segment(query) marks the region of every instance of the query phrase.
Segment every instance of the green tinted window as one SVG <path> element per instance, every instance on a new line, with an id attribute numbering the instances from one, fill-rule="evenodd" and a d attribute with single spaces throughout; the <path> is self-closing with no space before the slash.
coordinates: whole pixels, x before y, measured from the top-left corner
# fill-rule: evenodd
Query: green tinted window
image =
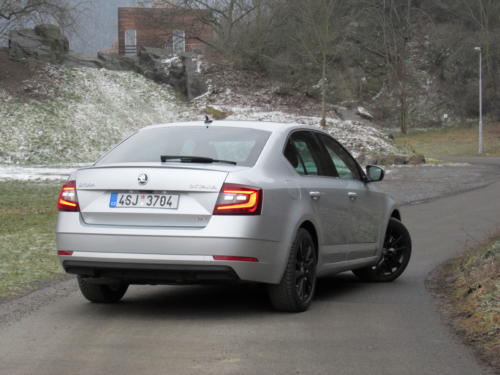
<path id="1" fill-rule="evenodd" d="M 300 173 L 311 175 L 318 175 L 318 167 L 313 157 L 311 148 L 306 141 L 301 140 L 297 140 L 293 142 L 297 150 L 300 162 L 296 170 Z"/>
<path id="2" fill-rule="evenodd" d="M 319 167 L 314 153 L 317 146 L 317 144 L 309 132 L 297 132 L 292 134 L 285 151 L 285 155 L 297 172 L 303 175 L 319 175 Z"/>

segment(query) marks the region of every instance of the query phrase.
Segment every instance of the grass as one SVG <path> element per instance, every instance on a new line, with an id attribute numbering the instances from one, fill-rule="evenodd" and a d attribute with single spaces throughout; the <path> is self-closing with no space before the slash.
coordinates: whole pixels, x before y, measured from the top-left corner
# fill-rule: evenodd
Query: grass
<path id="1" fill-rule="evenodd" d="M 469 251 L 462 256 L 445 263 L 438 272 L 437 281 L 432 282 L 444 301 L 444 312 L 451 321 L 452 326 L 467 343 L 473 345 L 480 357 L 500 372 L 500 243 L 500 235 L 497 235 L 491 242 Z"/>
<path id="2" fill-rule="evenodd" d="M 56 206 L 57 196 L 60 186 L 60 182 L 51 182 L 33 181 L 28 182 L 12 180 L 8 181 L 0 181 L 0 300 L 25 293 L 45 282 L 63 277 L 63 272 L 57 260 L 55 238 L 55 227 L 57 211 Z"/>
<path id="3" fill-rule="evenodd" d="M 412 151 L 418 154 L 422 154 L 427 157 L 458 156 L 478 156 L 478 129 L 475 127 L 457 127 L 419 132 L 405 136 L 400 136 L 396 137 L 396 143 L 401 147 Z M 484 142 L 484 155 L 489 156 L 500 156 L 500 123 L 485 123 L 483 140 Z"/>

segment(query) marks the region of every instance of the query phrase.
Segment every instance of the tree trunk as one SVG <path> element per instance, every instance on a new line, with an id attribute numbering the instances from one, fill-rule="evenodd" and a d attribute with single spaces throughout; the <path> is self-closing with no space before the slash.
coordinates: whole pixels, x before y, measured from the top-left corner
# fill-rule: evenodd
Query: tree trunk
<path id="1" fill-rule="evenodd" d="M 407 100 L 406 93 L 403 88 L 403 90 L 400 95 L 400 127 L 401 133 L 405 135 L 408 134 L 408 126 L 407 117 L 408 111 L 407 107 L 408 105 Z"/>
<path id="2" fill-rule="evenodd" d="M 326 86 L 327 82 L 326 75 L 326 68 L 327 60 L 325 51 L 323 51 L 322 56 L 322 63 L 321 94 L 321 118 L 320 124 L 323 129 L 327 128 L 326 127 Z"/>

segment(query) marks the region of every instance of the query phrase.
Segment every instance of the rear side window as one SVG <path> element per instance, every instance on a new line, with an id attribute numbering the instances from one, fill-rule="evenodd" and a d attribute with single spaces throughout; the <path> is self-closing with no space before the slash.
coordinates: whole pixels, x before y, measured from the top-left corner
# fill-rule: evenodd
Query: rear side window
<path id="1" fill-rule="evenodd" d="M 319 165 L 315 151 L 318 148 L 315 140 L 309 132 L 295 132 L 290 137 L 284 152 L 285 156 L 297 172 L 302 175 L 319 175 Z"/>
<path id="2" fill-rule="evenodd" d="M 97 164 L 137 162 L 157 162 L 161 161 L 161 155 L 192 156 L 208 157 L 214 159 L 233 161 L 242 166 L 253 166 L 258 158 L 271 133 L 267 131 L 254 129 L 231 127 L 224 127 L 167 126 L 147 129 L 139 132 L 126 140 L 101 158 Z"/>

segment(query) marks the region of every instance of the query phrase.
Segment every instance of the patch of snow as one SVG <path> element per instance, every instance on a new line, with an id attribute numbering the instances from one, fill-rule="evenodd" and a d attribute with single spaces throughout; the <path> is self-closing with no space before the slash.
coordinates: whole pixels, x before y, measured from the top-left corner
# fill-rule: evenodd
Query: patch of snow
<path id="1" fill-rule="evenodd" d="M 387 138 L 382 132 L 375 128 L 355 121 L 344 121 L 334 118 L 327 118 L 327 130 L 332 136 L 338 140 L 356 157 L 363 153 L 380 153 L 395 154 L 400 152 Z M 294 123 L 314 126 L 318 128 L 321 120 L 320 117 L 298 115 L 276 111 L 265 112 L 261 111 L 257 108 L 236 106 L 229 107 L 221 106 L 216 106 L 222 111 L 231 113 L 226 120 L 249 120 Z"/>
<path id="2" fill-rule="evenodd" d="M 165 65 L 167 69 L 173 67 L 178 67 L 182 66 L 182 61 L 180 57 L 176 55 L 175 56 L 165 59 L 161 60 L 161 63 Z"/>
<path id="3" fill-rule="evenodd" d="M 28 167 L 10 166 L 0 165 L 0 181 L 3 180 L 13 179 L 18 180 L 60 180 L 67 179 L 68 177 L 75 168 L 57 168 L 35 167 Z"/>
<path id="4" fill-rule="evenodd" d="M 25 100 L 9 97 L 0 105 L 0 163 L 9 164 L 42 164 L 88 162 L 93 161 L 100 155 L 129 134 L 147 125 L 168 122 L 191 119 L 191 108 L 178 98 L 171 87 L 157 84 L 135 73 L 109 71 L 104 69 L 53 67 L 49 65 L 44 71 L 49 79 L 40 78 L 24 84 L 29 90 L 32 99 Z"/>

